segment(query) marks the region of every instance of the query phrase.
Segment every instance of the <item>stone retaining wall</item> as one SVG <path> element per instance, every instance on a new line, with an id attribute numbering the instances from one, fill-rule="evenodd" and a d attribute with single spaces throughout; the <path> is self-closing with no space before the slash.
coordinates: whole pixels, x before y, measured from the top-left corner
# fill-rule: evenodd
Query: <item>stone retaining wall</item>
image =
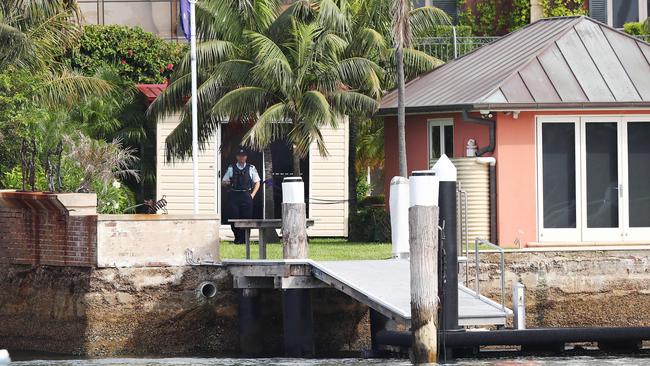
<path id="1" fill-rule="evenodd" d="M 44 266 L 0 265 L 0 347 L 12 350 L 30 350 L 89 356 L 159 356 L 239 355 L 237 292 L 232 289 L 232 279 L 222 267 L 191 267 L 105 268 L 99 269 Z M 340 356 L 369 347 L 368 308 L 333 289 L 319 289 L 312 292 L 314 312 L 316 350 L 319 356 Z M 283 352 L 281 291 L 263 290 L 262 295 L 262 314 L 264 334 L 260 340 L 266 356 L 281 356 Z M 213 281 L 218 287 L 217 295 L 210 299 L 199 296 L 196 290 L 202 281 Z"/>
<path id="2" fill-rule="evenodd" d="M 512 285 L 513 281 L 518 281 L 524 284 L 528 327 L 611 326 L 650 326 L 650 249 L 628 250 L 576 250 L 506 252 L 506 304 L 511 307 Z M 497 254 L 483 254 L 480 281 L 481 293 L 495 300 L 500 300 L 499 258 Z M 473 289 L 473 280 L 470 285 Z"/>

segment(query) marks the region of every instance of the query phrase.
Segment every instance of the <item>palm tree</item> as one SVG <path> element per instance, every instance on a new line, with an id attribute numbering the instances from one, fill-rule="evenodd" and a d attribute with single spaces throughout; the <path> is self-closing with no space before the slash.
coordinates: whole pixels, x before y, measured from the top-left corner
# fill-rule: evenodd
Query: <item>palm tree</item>
<path id="1" fill-rule="evenodd" d="M 27 71 L 33 73 L 37 82 L 31 89 L 24 91 L 31 104 L 49 111 L 55 111 L 70 108 L 80 101 L 90 97 L 106 95 L 111 89 L 111 84 L 101 79 L 79 75 L 66 68 L 60 61 L 60 57 L 75 43 L 80 33 L 77 3 L 72 0 L 8 0 L 0 3 L 0 68 L 5 69 Z M 33 180 L 37 148 L 36 138 L 33 133 L 39 126 L 31 126 L 31 137 L 22 143 L 23 182 L 29 180 L 32 190 L 34 190 Z M 57 140 L 45 148 L 44 169 L 48 174 L 48 181 L 51 191 L 54 186 L 54 175 L 58 175 L 62 150 L 62 135 L 57 132 Z M 42 125 L 56 125 L 46 121 L 42 121 Z M 48 127 L 48 131 L 60 131 L 59 127 L 53 130 Z"/>
<path id="2" fill-rule="evenodd" d="M 32 95 L 33 101 L 43 107 L 55 109 L 64 106 L 70 106 L 87 97 L 105 94 L 110 91 L 111 86 L 108 82 L 92 77 L 85 77 L 65 68 L 59 59 L 77 40 L 80 34 L 79 13 L 75 0 L 5 0 L 0 5 L 0 68 L 4 69 L 12 67 L 29 70 L 42 75 L 43 81 L 36 86 Z"/>
<path id="3" fill-rule="evenodd" d="M 380 81 L 382 70 L 377 64 L 367 58 L 345 54 L 350 44 L 350 26 L 345 0 L 299 0 L 279 14 L 278 1 L 268 0 L 255 1 L 253 9 L 246 6 L 254 4 L 249 0 L 207 1 L 200 4 L 201 13 L 203 38 L 212 38 L 199 46 L 199 57 L 201 86 L 197 92 L 200 103 L 200 113 L 204 118 L 199 127 L 200 140 L 204 142 L 220 120 L 233 120 L 253 125 L 244 138 L 244 143 L 260 151 L 274 140 L 285 139 L 294 149 L 293 172 L 300 175 L 300 159 L 306 155 L 313 142 L 322 156 L 328 155 L 320 130 L 324 126 L 337 126 L 344 115 L 360 112 L 371 113 L 377 108 L 377 101 L 382 92 Z M 153 112 L 170 113 L 186 102 L 182 99 L 188 94 L 187 69 L 185 61 L 179 69 L 180 73 L 164 94 L 152 104 Z M 189 119 L 186 106 L 183 121 L 168 139 L 168 151 L 172 155 L 184 157 L 189 150 L 188 132 Z"/>
<path id="4" fill-rule="evenodd" d="M 352 39 L 348 52 L 373 60 L 385 70 L 384 76 L 381 80 L 382 90 L 394 89 L 396 82 L 397 60 L 398 48 L 393 46 L 392 38 L 393 24 L 392 10 L 394 0 L 351 0 L 348 8 L 353 24 Z M 409 26 L 414 37 L 426 37 L 434 33 L 435 28 L 452 24 L 449 16 L 440 9 L 430 6 L 426 6 L 408 11 L 407 17 Z M 368 140 L 369 136 L 359 135 L 359 129 L 361 125 L 361 132 L 369 132 L 362 127 L 371 123 L 366 116 L 350 116 L 354 121 L 350 123 L 349 140 L 349 212 L 356 213 L 356 184 L 358 171 L 355 167 L 358 161 L 357 156 L 357 144 Z M 409 46 L 401 47 L 402 76 L 409 80 L 444 63 L 436 58 Z M 376 141 L 377 134 L 372 134 Z M 403 170 L 406 171 L 406 163 Z"/>

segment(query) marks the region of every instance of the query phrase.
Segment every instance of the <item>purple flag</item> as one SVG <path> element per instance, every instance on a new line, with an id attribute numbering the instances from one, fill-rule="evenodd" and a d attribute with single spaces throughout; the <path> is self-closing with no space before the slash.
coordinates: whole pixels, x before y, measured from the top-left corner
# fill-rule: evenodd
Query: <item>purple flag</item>
<path id="1" fill-rule="evenodd" d="M 181 26 L 187 40 L 190 40 L 191 35 L 190 24 L 190 0 L 180 0 L 180 12 Z"/>

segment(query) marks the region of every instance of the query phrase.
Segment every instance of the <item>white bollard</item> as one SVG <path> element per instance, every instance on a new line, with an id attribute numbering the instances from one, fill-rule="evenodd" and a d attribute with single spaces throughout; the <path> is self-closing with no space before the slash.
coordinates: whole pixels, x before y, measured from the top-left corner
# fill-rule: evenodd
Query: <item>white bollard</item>
<path id="1" fill-rule="evenodd" d="M 525 297 L 524 293 L 525 287 L 522 283 L 515 282 L 513 285 L 513 309 L 514 315 L 513 324 L 515 329 L 526 329 L 525 303 Z"/>
<path id="2" fill-rule="evenodd" d="M 11 359 L 8 351 L 4 349 L 0 349 L 0 365 L 7 365 L 11 363 Z"/>
<path id="3" fill-rule="evenodd" d="M 400 176 L 392 177 L 390 184 L 390 198 L 389 203 L 391 227 L 392 254 L 393 258 L 408 258 L 409 252 L 409 216 L 408 212 L 409 206 L 409 183 L 408 179 Z"/>
<path id="4" fill-rule="evenodd" d="M 304 184 L 301 177 L 288 177 L 283 179 L 282 186 L 282 197 L 283 195 L 282 203 L 305 203 L 304 196 Z"/>
<path id="5" fill-rule="evenodd" d="M 412 207 L 416 205 L 425 206 L 438 206 L 439 188 L 439 182 L 435 171 L 431 170 L 424 170 L 422 171 L 413 171 L 411 176 L 409 178 L 409 207 Z"/>

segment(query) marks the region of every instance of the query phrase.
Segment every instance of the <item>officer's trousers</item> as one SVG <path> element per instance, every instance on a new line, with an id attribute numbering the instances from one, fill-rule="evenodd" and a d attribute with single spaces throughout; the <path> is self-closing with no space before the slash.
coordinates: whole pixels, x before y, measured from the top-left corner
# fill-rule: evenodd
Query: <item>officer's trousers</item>
<path id="1" fill-rule="evenodd" d="M 249 191 L 230 191 L 229 210 L 229 219 L 251 219 L 253 215 L 253 200 Z M 234 224 L 230 224 L 235 237 L 235 243 L 242 244 L 245 240 L 245 229 L 234 228 Z"/>

